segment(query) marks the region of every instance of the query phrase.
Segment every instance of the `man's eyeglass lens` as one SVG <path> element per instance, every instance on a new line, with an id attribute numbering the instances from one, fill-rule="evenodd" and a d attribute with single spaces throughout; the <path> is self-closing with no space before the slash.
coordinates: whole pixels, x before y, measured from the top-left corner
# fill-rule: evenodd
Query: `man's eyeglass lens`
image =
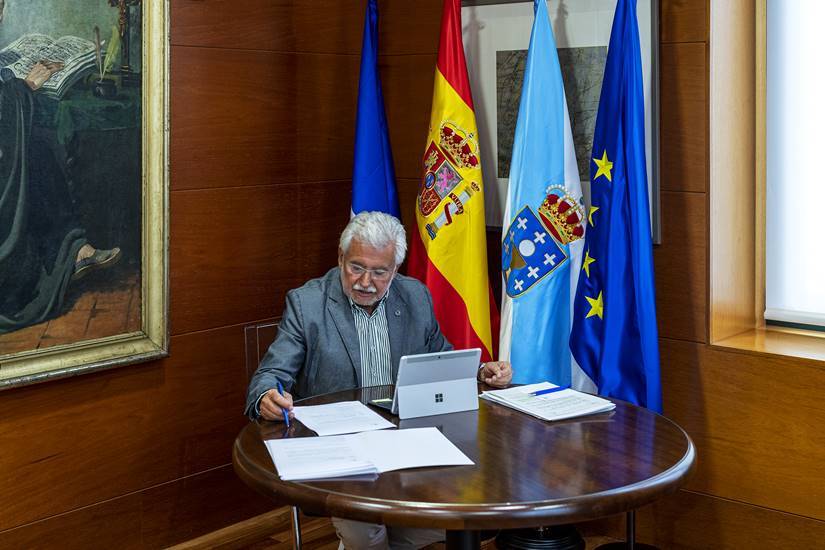
<path id="1" fill-rule="evenodd" d="M 389 270 L 382 268 L 378 268 L 374 269 L 366 268 L 357 264 L 349 263 L 346 264 L 348 272 L 353 276 L 358 277 L 364 276 L 362 275 L 368 271 L 373 279 L 382 280 L 388 278 L 390 274 Z"/>

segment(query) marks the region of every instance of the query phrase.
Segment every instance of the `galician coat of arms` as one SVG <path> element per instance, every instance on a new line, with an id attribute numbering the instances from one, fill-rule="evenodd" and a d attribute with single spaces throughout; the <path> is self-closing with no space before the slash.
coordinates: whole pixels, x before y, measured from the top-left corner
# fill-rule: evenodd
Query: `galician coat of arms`
<path id="1" fill-rule="evenodd" d="M 582 238 L 584 234 L 582 206 L 567 194 L 563 185 L 551 185 L 546 189 L 547 194 L 536 214 L 529 205 L 525 205 L 512 220 L 502 244 L 502 267 L 506 280 L 506 292 L 511 297 L 518 297 L 559 267 L 568 259 L 565 245 Z"/>

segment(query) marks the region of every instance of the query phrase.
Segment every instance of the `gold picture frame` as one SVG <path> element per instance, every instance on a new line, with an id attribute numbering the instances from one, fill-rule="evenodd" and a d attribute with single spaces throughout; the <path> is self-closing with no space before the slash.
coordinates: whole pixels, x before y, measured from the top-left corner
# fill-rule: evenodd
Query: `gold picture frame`
<path id="1" fill-rule="evenodd" d="M 132 58 L 140 61 L 139 72 L 129 74 L 128 58 L 129 39 L 125 40 L 125 64 L 120 68 L 117 86 L 126 87 L 127 76 L 138 83 L 131 90 L 137 120 L 133 129 L 135 141 L 140 140 L 140 153 L 134 150 L 135 182 L 140 182 L 139 203 L 134 208 L 141 227 L 131 228 L 136 244 L 131 265 L 134 270 L 132 295 L 139 296 L 136 319 L 128 331 L 94 338 L 79 338 L 74 341 L 11 352 L 0 350 L 0 390 L 156 359 L 167 356 L 169 339 L 168 315 L 169 301 L 168 293 L 169 177 L 168 161 L 169 123 L 169 0 L 131 2 L 131 19 L 129 8 L 120 3 L 121 22 L 130 20 L 137 26 L 140 42 L 131 49 L 140 53 Z M 52 315 L 50 319 L 67 314 L 62 311 Z M 138 189 L 131 189 L 132 194 L 137 197 Z M 90 74 L 88 89 L 93 89 Z M 101 33 L 108 37 L 108 28 Z M 118 10 L 116 1 L 111 9 Z M 73 85 L 78 88 L 86 84 Z"/>

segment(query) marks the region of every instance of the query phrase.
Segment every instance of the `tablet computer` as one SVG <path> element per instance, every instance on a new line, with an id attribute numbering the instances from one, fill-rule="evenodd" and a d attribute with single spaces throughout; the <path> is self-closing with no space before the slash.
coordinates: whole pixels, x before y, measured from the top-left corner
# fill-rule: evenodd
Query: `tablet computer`
<path id="1" fill-rule="evenodd" d="M 448 351 L 406 356 L 401 356 L 393 399 L 377 399 L 369 402 L 383 408 L 388 408 L 402 419 L 459 412 L 478 409 L 477 374 L 480 363 L 481 349 L 475 349 Z"/>

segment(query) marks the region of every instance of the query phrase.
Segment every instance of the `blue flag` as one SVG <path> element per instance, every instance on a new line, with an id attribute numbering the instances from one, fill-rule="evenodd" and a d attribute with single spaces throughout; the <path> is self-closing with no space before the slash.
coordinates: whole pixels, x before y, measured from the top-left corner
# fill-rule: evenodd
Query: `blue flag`
<path id="1" fill-rule="evenodd" d="M 535 5 L 535 15 L 526 62 L 514 142 L 502 239 L 502 271 L 504 279 L 499 359 L 512 361 L 515 383 L 532 383 L 547 380 L 559 385 L 571 384 L 578 389 L 595 389 L 571 360 L 569 344 L 571 321 L 572 297 L 576 287 L 583 246 L 585 212 L 561 70 L 547 7 L 546 0 L 538 0 Z"/>
<path id="2" fill-rule="evenodd" d="M 360 72 L 352 189 L 352 215 L 364 211 L 382 211 L 400 217 L 393 162 L 379 74 L 377 66 L 378 36 L 378 13 L 376 0 L 369 0 L 365 17 Z"/>
<path id="3" fill-rule="evenodd" d="M 660 412 L 662 408 L 651 239 L 646 171 L 643 84 L 635 0 L 618 0 L 609 45 L 594 136 L 591 169 L 591 196 L 582 272 L 575 297 L 573 330 L 570 339 L 570 346 L 576 360 L 597 385 L 600 394 L 626 400 Z"/>

